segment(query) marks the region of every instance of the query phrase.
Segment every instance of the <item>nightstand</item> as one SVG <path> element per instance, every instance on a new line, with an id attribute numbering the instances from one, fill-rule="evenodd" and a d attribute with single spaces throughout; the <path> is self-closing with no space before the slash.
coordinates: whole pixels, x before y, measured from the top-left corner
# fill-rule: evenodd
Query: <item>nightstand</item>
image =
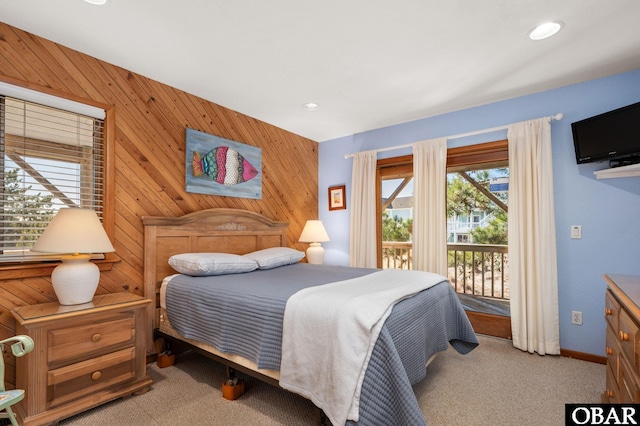
<path id="1" fill-rule="evenodd" d="M 25 426 L 51 424 L 106 402 L 134 393 L 145 393 L 153 382 L 146 374 L 146 308 L 150 300 L 124 292 L 97 296 L 89 304 L 66 306 L 56 303 L 47 303 L 19 307 L 11 311 L 17 321 L 16 334 L 27 334 L 34 340 L 35 346 L 31 353 L 16 360 L 16 387 L 26 391 L 25 398 L 15 407 L 19 422 Z"/>

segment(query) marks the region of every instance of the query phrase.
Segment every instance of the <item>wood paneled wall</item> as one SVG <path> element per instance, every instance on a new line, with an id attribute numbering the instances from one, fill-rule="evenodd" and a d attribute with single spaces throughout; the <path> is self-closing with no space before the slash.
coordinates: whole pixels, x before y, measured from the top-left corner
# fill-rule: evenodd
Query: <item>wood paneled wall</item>
<path id="1" fill-rule="evenodd" d="M 315 219 L 318 215 L 318 144 L 312 141 L 132 72 L 78 52 L 0 22 L 0 80 L 22 82 L 32 89 L 43 87 L 78 98 L 113 106 L 115 185 L 114 247 L 121 261 L 102 273 L 98 293 L 125 291 L 143 295 L 143 237 L 142 216 L 178 216 L 201 209 L 220 207 L 247 209 L 276 220 L 289 222 L 288 240 L 290 246 L 304 251 L 308 245 L 298 243 L 297 239 L 307 219 Z M 194 194 L 185 192 L 185 127 L 262 148 L 263 191 L 261 200 Z M 0 281 L 0 339 L 14 334 L 15 324 L 10 310 L 16 306 L 57 300 L 47 276 Z"/>

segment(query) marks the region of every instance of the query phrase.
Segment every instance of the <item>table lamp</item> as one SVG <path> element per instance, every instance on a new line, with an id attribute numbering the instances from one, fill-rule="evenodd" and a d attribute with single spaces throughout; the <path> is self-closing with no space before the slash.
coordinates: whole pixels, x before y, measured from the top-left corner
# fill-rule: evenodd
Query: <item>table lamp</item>
<path id="1" fill-rule="evenodd" d="M 320 243 L 323 242 L 330 241 L 329 237 L 321 221 L 319 220 L 308 220 L 305 225 L 299 239 L 300 242 L 307 242 L 311 243 L 306 252 L 307 261 L 311 264 L 322 264 L 324 259 L 324 250 Z"/>
<path id="2" fill-rule="evenodd" d="M 51 277 L 52 284 L 60 305 L 73 305 L 87 303 L 92 300 L 98 285 L 100 276 L 99 268 L 93 263 L 89 261 L 92 253 L 103 253 L 115 251 L 95 211 L 90 209 L 70 208 L 62 208 L 56 215 L 46 228 L 31 250 L 36 252 L 57 253 L 63 254 L 62 263 L 53 270 Z"/>

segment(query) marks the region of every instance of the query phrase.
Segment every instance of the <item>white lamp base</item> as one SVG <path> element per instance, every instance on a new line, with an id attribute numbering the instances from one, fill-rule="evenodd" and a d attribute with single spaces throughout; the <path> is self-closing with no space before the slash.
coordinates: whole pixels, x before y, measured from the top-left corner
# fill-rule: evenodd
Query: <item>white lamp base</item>
<path id="1" fill-rule="evenodd" d="M 315 242 L 310 244 L 310 245 L 306 252 L 307 261 L 311 264 L 323 264 L 325 252 L 323 248 L 320 243 Z"/>
<path id="2" fill-rule="evenodd" d="M 53 287 L 59 302 L 62 305 L 74 305 L 87 303 L 92 301 L 99 282 L 100 274 L 99 268 L 93 263 L 89 262 L 90 256 L 86 255 L 77 255 L 63 258 L 63 263 L 59 265 L 53 270 L 51 278 Z"/>

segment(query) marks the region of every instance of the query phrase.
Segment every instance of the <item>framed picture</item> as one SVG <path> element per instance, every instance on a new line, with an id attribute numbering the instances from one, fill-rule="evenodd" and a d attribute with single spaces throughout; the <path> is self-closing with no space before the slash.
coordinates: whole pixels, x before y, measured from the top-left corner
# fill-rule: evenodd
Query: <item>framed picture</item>
<path id="1" fill-rule="evenodd" d="M 233 197 L 262 199 L 262 153 L 260 148 L 255 147 L 215 136 L 189 128 L 186 128 L 185 176 L 187 192 Z"/>
<path id="2" fill-rule="evenodd" d="M 346 209 L 345 189 L 345 185 L 338 186 L 333 186 L 328 188 L 329 210 L 337 210 Z"/>

